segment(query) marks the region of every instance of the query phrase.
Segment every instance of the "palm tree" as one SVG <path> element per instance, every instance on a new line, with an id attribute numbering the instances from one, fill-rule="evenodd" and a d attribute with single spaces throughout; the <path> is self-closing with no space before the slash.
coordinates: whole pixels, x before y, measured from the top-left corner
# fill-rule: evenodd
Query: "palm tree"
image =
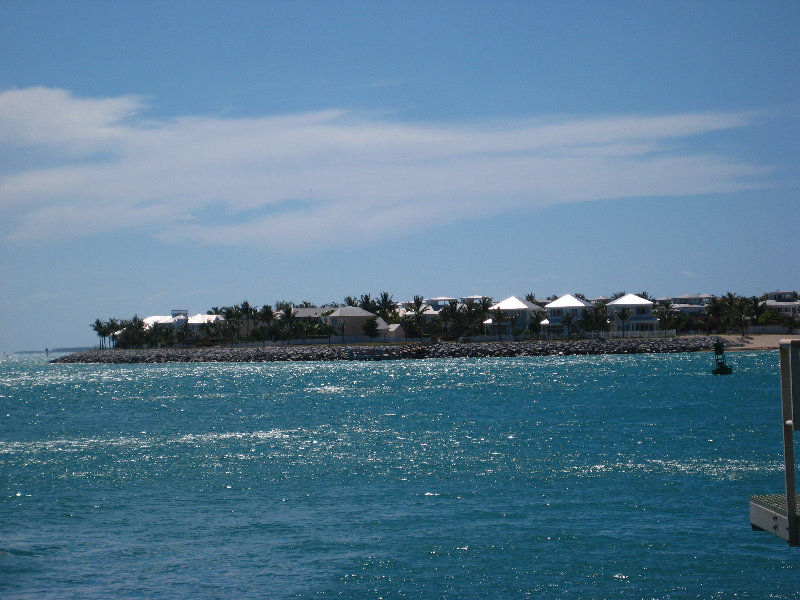
<path id="1" fill-rule="evenodd" d="M 713 297 L 710 302 L 706 307 L 705 311 L 705 315 L 708 319 L 707 330 L 709 333 L 713 330 L 715 323 L 718 331 L 723 329 L 724 325 L 724 304 L 722 298 Z"/>
<path id="2" fill-rule="evenodd" d="M 423 297 L 419 295 L 415 295 L 413 298 L 411 311 L 413 312 L 419 336 L 422 337 L 424 330 L 424 314 L 425 306 Z"/>
<path id="3" fill-rule="evenodd" d="M 713 318 L 711 314 L 706 311 L 700 318 L 699 321 L 708 335 L 710 335 L 712 330 L 713 324 Z"/>
<path id="4" fill-rule="evenodd" d="M 760 316 L 765 312 L 766 308 L 762 302 L 762 298 L 757 297 L 753 296 L 748 299 L 749 305 L 749 309 L 748 311 L 751 322 L 757 323 Z"/>
<path id="5" fill-rule="evenodd" d="M 547 312 L 543 310 L 536 310 L 532 312 L 529 321 L 529 329 L 535 336 L 538 340 L 541 332 L 542 322 L 547 318 Z"/>
<path id="6" fill-rule="evenodd" d="M 516 341 L 516 324 L 520 316 L 519 312 L 513 312 L 507 317 L 511 325 L 511 329 L 512 341 Z"/>
<path id="7" fill-rule="evenodd" d="M 378 306 L 376 302 L 372 299 L 370 294 L 366 293 L 361 295 L 358 306 L 364 310 L 374 314 L 378 312 Z"/>
<path id="8" fill-rule="evenodd" d="M 597 327 L 596 320 L 596 313 L 592 310 L 586 308 L 583 312 L 581 317 L 577 319 L 576 324 L 586 332 L 592 332 L 596 331 Z"/>
<path id="9" fill-rule="evenodd" d="M 571 328 L 573 324 L 574 319 L 574 315 L 572 311 L 567 311 L 562 318 L 562 325 L 566 328 L 567 332 L 567 338 L 569 339 L 571 336 Z"/>
<path id="10" fill-rule="evenodd" d="M 631 316 L 631 310 L 626 305 L 617 312 L 617 316 L 622 323 L 622 337 L 625 338 L 625 324 Z"/>
<path id="11" fill-rule="evenodd" d="M 726 308 L 725 313 L 729 321 L 736 325 L 740 329 L 742 336 L 745 336 L 749 319 L 752 313 L 751 305 L 748 299 L 729 292 L 723 299 Z"/>
<path id="12" fill-rule="evenodd" d="M 104 349 L 105 329 L 105 324 L 98 318 L 91 325 L 92 330 L 98 335 L 99 341 L 99 349 Z"/>
<path id="13" fill-rule="evenodd" d="M 449 322 L 450 325 L 450 337 L 456 339 L 460 337 L 463 331 L 462 320 L 464 316 L 465 310 L 456 300 L 450 300 L 447 305 L 444 306 L 440 312 L 439 315 L 443 323 L 443 328 L 444 330 Z"/>
<path id="14" fill-rule="evenodd" d="M 292 306 L 289 304 L 283 307 L 280 317 L 282 330 L 288 345 L 295 332 L 296 325 L 294 311 Z"/>
<path id="15" fill-rule="evenodd" d="M 597 331 L 607 331 L 611 328 L 607 305 L 603 303 L 599 303 L 591 308 L 590 311 L 592 314 L 594 323 L 593 324 Z"/>
<path id="16" fill-rule="evenodd" d="M 689 318 L 682 313 L 678 312 L 673 314 L 673 325 L 678 336 L 683 329 L 684 329 L 689 322 Z"/>
<path id="17" fill-rule="evenodd" d="M 489 313 L 489 308 L 492 306 L 493 302 L 492 298 L 486 297 L 482 297 L 478 303 L 475 313 L 475 317 L 477 320 L 476 329 L 481 330 L 484 322 L 487 320 Z"/>
<path id="18" fill-rule="evenodd" d="M 269 338 L 275 317 L 275 313 L 270 305 L 266 304 L 265 303 L 257 313 L 257 319 L 260 324 L 258 328 L 258 335 L 261 339 L 262 343 L 266 341 Z"/>
<path id="19" fill-rule="evenodd" d="M 135 315 L 132 319 L 124 321 L 121 325 L 121 332 L 118 341 L 118 345 L 124 348 L 135 348 L 140 347 L 145 344 L 146 338 L 146 332 L 144 322 Z"/>
<path id="20" fill-rule="evenodd" d="M 455 315 L 456 307 L 453 307 L 449 302 L 440 310 L 438 315 L 442 322 L 442 336 L 444 339 L 446 331 L 448 328 L 448 324 L 452 324 L 452 329 L 455 330 L 455 321 L 456 317 Z"/>
<path id="21" fill-rule="evenodd" d="M 247 338 L 251 336 L 250 323 L 251 319 L 255 319 L 258 312 L 257 308 L 250 305 L 248 301 L 244 300 L 240 305 L 235 306 L 235 308 L 238 312 L 240 316 L 240 320 L 243 319 L 245 323 L 244 332 L 244 338 Z"/>
<path id="22" fill-rule="evenodd" d="M 392 295 L 387 291 L 382 291 L 379 296 L 376 304 L 377 306 L 377 314 L 388 323 L 389 323 L 394 312 L 394 301 Z"/>
<path id="23" fill-rule="evenodd" d="M 498 330 L 499 340 L 502 341 L 502 326 L 503 322 L 507 320 L 506 314 L 503 310 L 498 308 L 492 311 L 492 315 L 493 319 L 497 322 L 498 326 Z"/>
<path id="24" fill-rule="evenodd" d="M 121 324 L 116 318 L 111 318 L 105 323 L 106 333 L 109 338 L 110 344 L 114 347 L 116 347 L 117 338 L 117 334 L 121 328 Z"/>
<path id="25" fill-rule="evenodd" d="M 377 320 L 377 316 L 372 316 L 367 319 L 364 323 L 362 327 L 363 331 L 371 340 L 378 336 L 379 332 Z"/>
<path id="26" fill-rule="evenodd" d="M 154 323 L 146 332 L 146 342 L 148 347 L 165 347 L 173 344 L 175 331 L 172 327 L 164 323 Z"/>
<path id="27" fill-rule="evenodd" d="M 656 317 L 662 324 L 664 332 L 664 337 L 666 337 L 669 324 L 674 312 L 674 308 L 672 304 L 668 299 L 667 301 L 660 302 L 653 312 Z"/>
<path id="28" fill-rule="evenodd" d="M 226 306 L 221 309 L 221 314 L 224 319 L 225 323 L 223 330 L 225 333 L 225 337 L 231 340 L 236 339 L 240 333 L 239 328 L 239 320 L 241 316 L 241 312 L 238 306 Z"/>

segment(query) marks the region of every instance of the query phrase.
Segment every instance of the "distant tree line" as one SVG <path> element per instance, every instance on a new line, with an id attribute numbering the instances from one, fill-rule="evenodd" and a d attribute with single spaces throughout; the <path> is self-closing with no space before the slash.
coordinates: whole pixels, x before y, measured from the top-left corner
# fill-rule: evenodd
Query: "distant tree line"
<path id="1" fill-rule="evenodd" d="M 510 324 L 512 331 L 538 338 L 547 313 L 543 310 L 533 310 L 526 333 L 516 329 L 517 315 L 500 310 L 488 311 L 494 301 L 487 297 L 461 303 L 452 299 L 434 316 L 425 313 L 428 309 L 423 296 L 415 295 L 401 315 L 391 294 L 384 291 L 373 298 L 370 294 L 345 297 L 342 303 L 333 302 L 318 307 L 307 301 L 296 304 L 285 300 L 260 306 L 252 305 L 246 300 L 230 306 L 213 306 L 207 311 L 207 315 L 221 315 L 223 319 L 190 328 L 186 322 L 178 328 L 161 322 L 148 327 L 138 316 L 127 319 L 96 319 L 90 326 L 98 336 L 100 348 L 164 347 L 186 345 L 214 345 L 238 342 L 268 342 L 331 338 L 342 333 L 317 317 L 298 317 L 295 308 L 322 308 L 320 315 L 328 315 L 341 306 L 360 307 L 389 323 L 400 323 L 407 337 L 414 339 L 430 337 L 452 340 L 483 335 L 485 331 L 484 323 L 490 316 L 502 332 L 502 324 Z M 713 298 L 700 316 L 690 317 L 676 310 L 671 302 L 656 302 L 653 311 L 665 333 L 673 328 L 678 334 L 688 331 L 719 332 L 736 331 L 745 334 L 750 325 L 778 325 L 794 328 L 800 326 L 797 317 L 768 311 L 760 297 L 745 297 L 729 292 L 722 296 Z M 566 315 L 562 321 L 569 338 L 575 330 L 593 333 L 608 331 L 611 326 L 606 304 L 598 303 L 585 311 L 579 319 Z M 376 338 L 378 330 L 376 320 L 365 325 L 364 334 Z M 631 315 L 629 308 L 622 308 L 616 315 L 624 324 Z M 532 292 L 525 297 L 532 303 L 547 304 L 554 296 L 540 302 Z M 626 295 L 624 291 L 613 294 L 612 300 Z M 639 296 L 650 299 L 648 292 L 639 292 Z M 584 294 L 574 293 L 577 298 L 585 299 Z"/>

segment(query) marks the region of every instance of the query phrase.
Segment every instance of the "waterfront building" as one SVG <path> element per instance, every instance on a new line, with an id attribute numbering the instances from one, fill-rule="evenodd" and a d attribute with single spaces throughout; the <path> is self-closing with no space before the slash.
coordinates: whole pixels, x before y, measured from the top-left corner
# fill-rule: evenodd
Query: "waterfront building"
<path id="1" fill-rule="evenodd" d="M 673 310 L 682 314 L 691 319 L 699 319 L 705 314 L 707 306 L 713 301 L 714 296 L 710 294 L 700 293 L 696 294 L 686 294 L 678 296 L 658 298 L 657 303 L 669 302 L 672 306 Z"/>
<path id="2" fill-rule="evenodd" d="M 591 308 L 591 304 L 570 294 L 566 294 L 547 304 L 544 308 L 548 314 L 547 318 L 542 322 L 543 331 L 547 337 L 563 337 L 579 329 L 578 322 L 583 316 L 585 310 Z"/>
<path id="3" fill-rule="evenodd" d="M 627 294 L 607 304 L 612 326 L 612 335 L 626 336 L 631 334 L 641 336 L 653 335 L 658 327 L 658 320 L 653 314 L 653 302 L 634 294 Z M 624 307 L 628 309 L 628 318 L 623 321 L 619 316 Z"/>
<path id="4" fill-rule="evenodd" d="M 523 330 L 528 328 L 535 312 L 545 310 L 540 306 L 520 297 L 512 296 L 489 307 L 489 311 L 502 311 L 506 319 L 502 325 L 503 331 L 513 335 L 512 327 L 515 330 Z M 492 327 L 497 327 L 496 318 L 489 318 L 483 324 Z"/>
<path id="5" fill-rule="evenodd" d="M 365 322 L 376 315 L 359 307 L 347 306 L 338 308 L 329 314 L 321 317 L 326 322 L 332 326 L 336 335 L 342 335 L 348 337 L 364 337 L 364 331 L 363 327 Z M 380 330 L 383 320 L 379 319 L 378 325 Z M 388 329 L 388 325 L 383 323 L 384 327 Z"/>
<path id="6" fill-rule="evenodd" d="M 766 300 L 760 302 L 764 309 L 783 316 L 794 317 L 800 316 L 800 299 L 797 292 L 793 291 L 788 291 L 778 290 L 780 291 L 769 292 L 765 294 Z"/>

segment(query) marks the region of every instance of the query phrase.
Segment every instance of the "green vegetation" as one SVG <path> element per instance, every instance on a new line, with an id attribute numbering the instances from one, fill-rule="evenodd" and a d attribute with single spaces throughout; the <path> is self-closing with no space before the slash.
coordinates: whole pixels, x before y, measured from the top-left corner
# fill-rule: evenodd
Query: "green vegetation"
<path id="1" fill-rule="evenodd" d="M 388 323 L 401 323 L 407 339 L 433 339 L 456 340 L 482 336 L 485 332 L 484 322 L 491 314 L 502 340 L 503 325 L 510 324 L 514 339 L 521 333 L 537 338 L 541 335 L 542 323 L 547 317 L 546 311 L 536 311 L 529 316 L 527 332 L 516 331 L 517 315 L 498 310 L 489 312 L 492 299 L 470 300 L 463 304 L 452 300 L 435 315 L 426 314 L 427 307 L 422 296 L 416 295 L 403 311 L 399 311 L 391 294 L 383 291 L 374 298 L 369 294 L 346 297 L 342 304 L 333 302 L 323 306 L 311 316 L 298 316 L 297 308 L 317 308 L 307 301 L 297 304 L 284 300 L 258 307 L 245 300 L 238 304 L 227 306 L 214 306 L 207 311 L 207 315 L 219 315 L 224 318 L 190 326 L 185 322 L 179 326 L 156 323 L 149 327 L 137 316 L 123 320 L 112 318 L 105 321 L 97 318 L 90 326 L 99 338 L 99 348 L 117 347 L 121 348 L 280 342 L 289 343 L 294 340 L 333 340 L 333 336 L 344 336 L 344 328 L 332 326 L 318 317 L 329 314 L 341 306 L 357 306 L 374 314 Z M 652 310 L 665 334 L 672 328 L 679 334 L 686 331 L 719 332 L 738 332 L 745 335 L 751 325 L 775 325 L 793 328 L 800 326 L 799 317 L 768 311 L 760 297 L 745 297 L 729 292 L 723 296 L 713 298 L 701 315 L 690 318 L 677 311 L 670 302 L 660 302 Z M 569 338 L 577 329 L 594 334 L 610 330 L 611 321 L 605 304 L 597 304 L 577 318 L 568 313 L 562 320 Z M 373 339 L 379 336 L 377 318 L 365 322 L 364 334 Z M 617 315 L 624 328 L 632 313 L 625 307 Z M 536 296 L 531 292 L 525 297 L 530 301 L 536 301 Z M 626 292 L 616 292 L 613 297 L 621 297 Z"/>

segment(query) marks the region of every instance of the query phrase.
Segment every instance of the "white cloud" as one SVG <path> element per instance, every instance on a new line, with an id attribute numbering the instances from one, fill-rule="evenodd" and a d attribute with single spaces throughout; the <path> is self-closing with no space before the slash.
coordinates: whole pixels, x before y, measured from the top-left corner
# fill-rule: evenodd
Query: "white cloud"
<path id="1" fill-rule="evenodd" d="M 74 98 L 66 90 L 36 87 L 23 90 L 14 90 L 0 93 L 0 141 L 5 144 L 55 146 L 61 152 L 72 156 L 104 150 L 117 143 L 126 130 L 120 126 L 121 121 L 139 112 L 144 107 L 140 97 L 126 96 L 115 98 L 92 99 Z"/>
<path id="2" fill-rule="evenodd" d="M 0 231 L 6 240 L 29 241 L 86 236 L 125 229 L 140 230 L 165 239 L 220 244 L 250 244 L 280 247 L 351 243 L 422 228 L 561 203 L 626 197 L 677 196 L 735 191 L 763 186 L 768 170 L 695 145 L 706 134 L 752 126 L 758 117 L 749 113 L 705 113 L 659 116 L 636 115 L 589 119 L 527 119 L 466 123 L 403 123 L 341 110 L 257 118 L 202 116 L 155 120 L 135 116 L 146 108 L 139 97 L 80 99 L 63 90 L 33 88 L 0 93 L 0 149 L 19 151 L 25 162 L 0 177 Z"/>

